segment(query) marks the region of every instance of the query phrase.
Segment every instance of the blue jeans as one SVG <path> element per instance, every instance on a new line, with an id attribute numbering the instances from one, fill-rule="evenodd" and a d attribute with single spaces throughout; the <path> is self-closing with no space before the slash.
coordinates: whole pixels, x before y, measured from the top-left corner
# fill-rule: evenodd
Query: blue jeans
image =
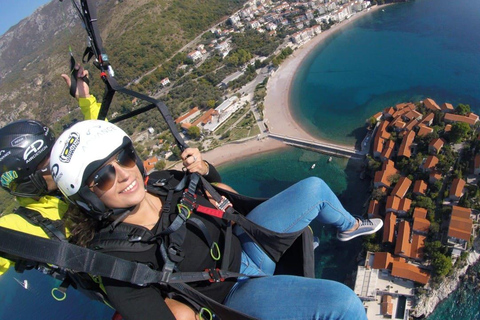
<path id="1" fill-rule="evenodd" d="M 242 242 L 242 264 L 240 272 L 250 275 L 266 275 L 261 278 L 246 278 L 240 279 L 230 292 L 224 302 L 228 306 L 252 316 L 262 319 L 342 319 L 348 320 L 366 319 L 365 310 L 360 300 L 350 288 L 338 282 L 328 280 L 307 278 L 295 276 L 273 276 L 276 264 L 245 234 L 241 228 L 237 227 L 234 232 Z M 336 196 L 321 178 L 312 177 L 303 180 L 290 187 L 258 206 L 248 214 L 247 218 L 273 231 L 285 233 L 298 231 L 304 229 L 314 219 L 326 224 L 335 225 L 339 231 L 344 231 L 353 227 L 355 223 L 355 218 L 345 210 Z"/>

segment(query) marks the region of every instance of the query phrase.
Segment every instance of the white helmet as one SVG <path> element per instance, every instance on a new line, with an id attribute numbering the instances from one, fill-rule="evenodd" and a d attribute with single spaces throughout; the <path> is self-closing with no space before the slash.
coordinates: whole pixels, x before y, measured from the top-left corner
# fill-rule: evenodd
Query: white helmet
<path id="1" fill-rule="evenodd" d="M 77 123 L 62 133 L 55 143 L 51 152 L 50 167 L 53 178 L 59 189 L 67 199 L 78 206 L 89 215 L 98 220 L 103 220 L 113 213 L 116 213 L 113 210 L 106 208 L 102 201 L 90 189 L 86 184 L 86 180 L 118 151 L 128 146 L 133 148 L 131 140 L 125 132 L 117 126 L 106 121 L 94 120 L 88 120 Z M 143 164 L 140 158 L 136 155 L 136 163 L 143 175 L 144 173 Z"/>

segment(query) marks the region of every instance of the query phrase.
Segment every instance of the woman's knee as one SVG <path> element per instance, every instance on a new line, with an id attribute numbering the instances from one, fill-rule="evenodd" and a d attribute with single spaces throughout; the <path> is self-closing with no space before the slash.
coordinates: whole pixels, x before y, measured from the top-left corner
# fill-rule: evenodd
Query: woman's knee
<path id="1" fill-rule="evenodd" d="M 338 282 L 338 287 L 333 293 L 341 303 L 336 305 L 338 315 L 340 316 L 339 319 L 351 320 L 360 320 L 367 319 L 365 309 L 362 302 L 352 289 Z"/>
<path id="2" fill-rule="evenodd" d="M 313 176 L 304 179 L 297 183 L 307 191 L 312 192 L 310 191 L 320 190 L 320 189 L 325 187 L 327 185 L 326 184 L 323 179 Z"/>

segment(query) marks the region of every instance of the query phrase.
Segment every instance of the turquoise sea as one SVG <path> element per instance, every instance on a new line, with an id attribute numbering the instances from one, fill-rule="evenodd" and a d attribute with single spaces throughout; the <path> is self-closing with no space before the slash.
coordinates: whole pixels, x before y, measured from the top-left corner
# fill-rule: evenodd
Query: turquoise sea
<path id="1" fill-rule="evenodd" d="M 298 71 L 291 94 L 296 119 L 315 136 L 352 145 L 364 136 L 363 123 L 368 117 L 388 106 L 405 101 L 412 101 L 430 97 L 441 103 L 445 102 L 469 104 L 476 113 L 480 111 L 480 14 L 480 0 L 416 0 L 411 2 L 389 6 L 365 16 L 329 38 L 313 52 Z M 261 155 L 220 167 L 224 181 L 243 193 L 253 196 L 269 197 L 305 177 L 316 175 L 324 179 L 339 196 L 346 208 L 355 214 L 363 212 L 369 184 L 359 179 L 358 163 L 337 158 L 329 163 L 326 156 L 303 150 L 291 148 Z M 69 291 L 67 299 L 58 303 L 49 296 L 55 281 L 34 271 L 19 275 L 10 270 L 0 278 L 0 319 L 111 319 L 112 311 L 98 303 L 89 301 L 73 290 Z M 321 239 L 321 245 L 316 252 L 317 276 L 340 281 L 350 281 L 349 275 L 354 270 L 361 241 L 340 243 L 334 239 L 334 231 L 316 223 L 312 228 Z M 429 319 L 480 319 L 480 294 L 466 286 L 444 302 Z M 15 282 L 13 278 L 28 279 L 31 288 L 27 291 Z M 315 170 L 310 168 L 316 162 Z"/>

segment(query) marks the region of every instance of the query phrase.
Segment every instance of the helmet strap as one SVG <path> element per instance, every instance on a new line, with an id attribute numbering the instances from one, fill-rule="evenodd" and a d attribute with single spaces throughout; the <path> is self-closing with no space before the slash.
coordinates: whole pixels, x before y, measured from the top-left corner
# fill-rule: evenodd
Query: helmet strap
<path id="1" fill-rule="evenodd" d="M 38 191 L 38 195 L 43 195 L 48 193 L 48 186 L 46 181 L 41 171 L 39 170 L 37 170 L 37 171 L 29 176 L 30 179 L 35 187 Z"/>

